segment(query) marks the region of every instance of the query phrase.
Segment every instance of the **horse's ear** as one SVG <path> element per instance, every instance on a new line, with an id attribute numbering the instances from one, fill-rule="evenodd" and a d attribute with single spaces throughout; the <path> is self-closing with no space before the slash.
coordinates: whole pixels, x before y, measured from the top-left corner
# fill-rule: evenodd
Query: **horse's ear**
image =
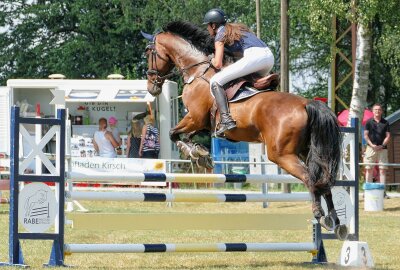
<path id="1" fill-rule="evenodd" d="M 152 42 L 153 40 L 154 42 L 154 35 L 149 34 L 142 31 L 140 31 L 141 35 L 146 39 Z"/>

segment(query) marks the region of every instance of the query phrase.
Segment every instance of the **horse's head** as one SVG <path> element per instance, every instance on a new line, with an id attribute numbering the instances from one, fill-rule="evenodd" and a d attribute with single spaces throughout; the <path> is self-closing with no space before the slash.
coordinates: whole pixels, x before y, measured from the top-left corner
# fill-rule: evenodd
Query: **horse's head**
<path id="1" fill-rule="evenodd" d="M 148 92 L 154 96 L 159 95 L 162 91 L 162 86 L 165 80 L 173 76 L 175 74 L 169 71 L 173 70 L 174 64 L 171 60 L 167 52 L 167 49 L 157 41 L 157 38 L 162 39 L 162 32 L 161 34 L 156 35 L 146 48 L 146 54 L 148 62 L 147 79 L 147 86 Z"/>

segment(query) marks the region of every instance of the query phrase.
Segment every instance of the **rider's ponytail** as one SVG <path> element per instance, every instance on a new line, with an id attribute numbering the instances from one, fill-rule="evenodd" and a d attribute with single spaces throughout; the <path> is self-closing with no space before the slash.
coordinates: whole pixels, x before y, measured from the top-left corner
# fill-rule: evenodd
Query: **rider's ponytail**
<path id="1" fill-rule="evenodd" d="M 225 43 L 223 44 L 231 45 L 235 42 L 233 41 L 238 41 L 242 38 L 243 32 L 250 32 L 249 28 L 245 25 L 241 23 L 226 23 L 225 26 L 225 35 L 223 39 L 221 40 Z"/>

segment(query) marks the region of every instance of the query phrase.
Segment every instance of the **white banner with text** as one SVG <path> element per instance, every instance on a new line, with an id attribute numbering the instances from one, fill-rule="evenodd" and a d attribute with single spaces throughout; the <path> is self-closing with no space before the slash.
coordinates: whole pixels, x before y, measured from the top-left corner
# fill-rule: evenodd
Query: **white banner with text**
<path id="1" fill-rule="evenodd" d="M 90 176 L 92 177 L 97 175 L 102 176 L 103 180 L 105 175 L 109 175 L 111 180 L 116 179 L 120 176 L 127 177 L 131 174 L 142 173 L 166 173 L 166 164 L 165 160 L 157 159 L 144 159 L 122 158 L 111 158 L 97 157 L 87 158 L 72 157 L 71 162 L 71 167 L 73 175 Z M 153 186 L 166 186 L 166 182 L 141 182 L 140 185 Z"/>

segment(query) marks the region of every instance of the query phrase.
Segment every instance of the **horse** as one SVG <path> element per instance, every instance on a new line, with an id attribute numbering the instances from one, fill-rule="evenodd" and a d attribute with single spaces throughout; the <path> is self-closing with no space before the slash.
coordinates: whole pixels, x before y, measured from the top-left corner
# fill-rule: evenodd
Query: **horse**
<path id="1" fill-rule="evenodd" d="M 302 181 L 308 189 L 312 198 L 312 213 L 321 226 L 330 231 L 334 230 L 337 238 L 343 240 L 347 238 L 348 232 L 346 225 L 340 223 L 332 199 L 331 187 L 335 184 L 341 153 L 341 135 L 336 116 L 325 104 L 319 101 L 309 100 L 291 93 L 271 92 L 261 92 L 248 98 L 229 104 L 230 111 L 237 124 L 237 128 L 224 132 L 227 140 L 264 143 L 269 159 L 290 174 Z M 182 96 L 183 103 L 188 112 L 183 118 L 170 132 L 170 137 L 172 141 L 178 144 L 182 143 L 180 135 L 187 134 L 189 139 L 200 130 L 211 130 L 212 125 L 210 114 L 212 110 L 214 99 L 210 91 L 209 79 L 217 72 L 210 63 L 210 55 L 214 52 L 213 41 L 208 33 L 203 29 L 188 22 L 175 21 L 168 24 L 156 35 L 147 38 L 151 41 L 146 48 L 146 54 L 148 63 L 147 78 L 147 84 L 148 92 L 155 96 L 161 94 L 163 82 L 167 79 L 178 74 L 182 76 L 184 84 Z M 321 205 L 321 195 L 326 200 L 328 212 L 326 216 Z M 220 118 L 217 112 L 216 121 Z"/>

